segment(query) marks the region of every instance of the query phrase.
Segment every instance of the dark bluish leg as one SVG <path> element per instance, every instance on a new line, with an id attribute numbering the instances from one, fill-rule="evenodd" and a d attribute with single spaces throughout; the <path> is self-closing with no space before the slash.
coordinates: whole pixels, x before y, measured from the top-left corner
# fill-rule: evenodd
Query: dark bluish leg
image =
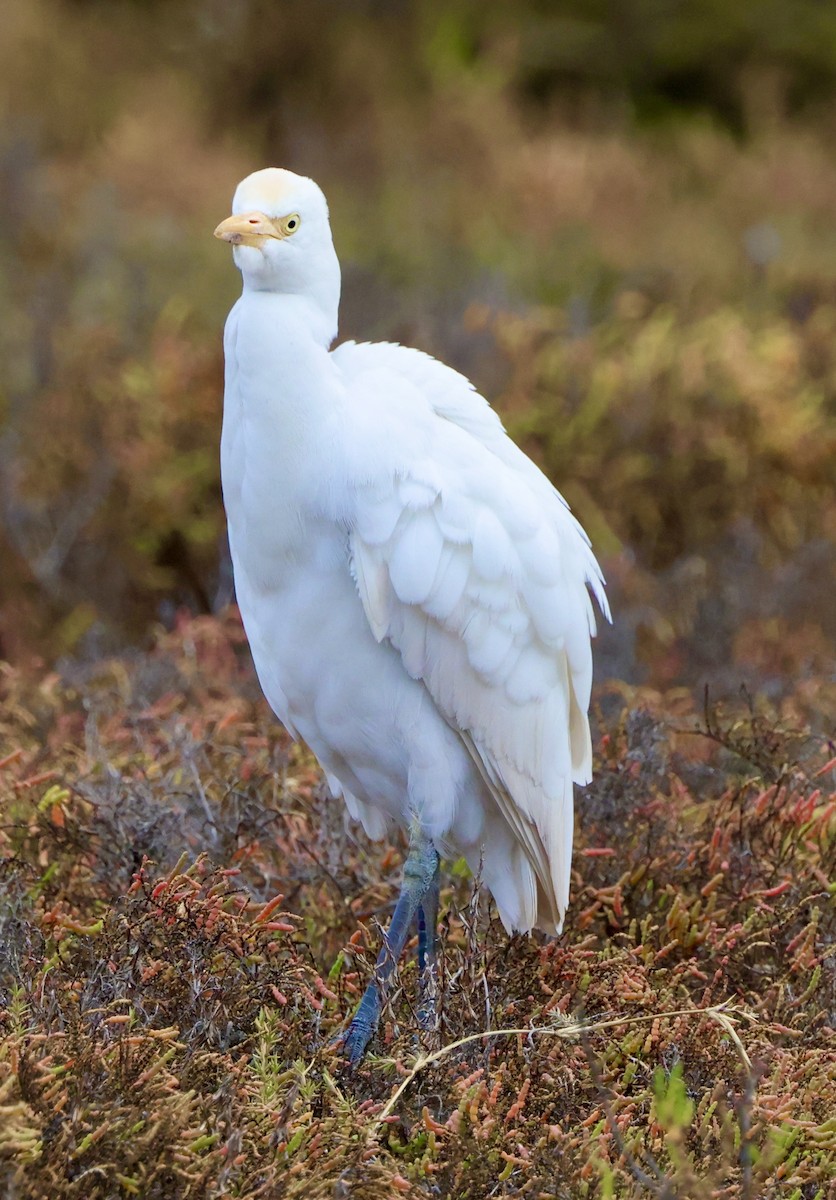
<path id="1" fill-rule="evenodd" d="M 440 869 L 437 865 L 433 879 L 417 912 L 418 934 L 418 960 L 420 976 L 421 998 L 418 1015 L 422 1028 L 434 1029 L 436 1021 L 437 969 L 436 945 L 437 941 L 437 919 L 439 895 L 439 879 Z"/>
<path id="2" fill-rule="evenodd" d="M 378 1023 L 382 1004 L 382 994 L 397 964 L 408 936 L 410 927 L 418 911 L 425 902 L 434 909 L 437 904 L 437 880 L 439 857 L 430 839 L 416 833 L 410 840 L 410 848 L 405 864 L 402 888 L 384 944 L 377 961 L 374 978 L 367 988 L 342 1041 L 349 1060 L 354 1064 L 361 1059 Z M 428 897 L 434 890 L 435 898 L 431 906 Z"/>

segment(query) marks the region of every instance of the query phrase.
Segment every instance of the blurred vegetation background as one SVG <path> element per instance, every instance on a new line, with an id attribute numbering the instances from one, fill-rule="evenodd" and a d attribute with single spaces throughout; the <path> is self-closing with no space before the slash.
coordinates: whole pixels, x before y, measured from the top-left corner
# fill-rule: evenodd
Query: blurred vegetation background
<path id="1" fill-rule="evenodd" d="M 835 709 L 833 668 L 836 511 L 836 6 L 816 0 L 516 0 L 0 0 L 0 515 L 0 657 L 94 655 L 135 641 L 181 608 L 211 612 L 231 599 L 217 461 L 222 389 L 221 325 L 240 285 L 227 253 L 211 236 L 240 176 L 271 163 L 314 176 L 328 194 L 344 276 L 342 336 L 399 340 L 425 348 L 469 374 L 500 410 L 511 432 L 554 478 L 593 537 L 609 576 L 617 625 L 602 635 L 598 673 L 661 686 L 759 687 L 780 698 L 790 677 L 803 715 Z"/>

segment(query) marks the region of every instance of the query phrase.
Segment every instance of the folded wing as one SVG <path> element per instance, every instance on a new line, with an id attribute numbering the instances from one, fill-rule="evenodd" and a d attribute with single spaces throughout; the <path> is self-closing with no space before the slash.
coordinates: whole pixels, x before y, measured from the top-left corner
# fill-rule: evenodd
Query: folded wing
<path id="1" fill-rule="evenodd" d="M 588 584 L 608 616 L 601 575 L 585 535 L 558 493 L 538 469 L 507 437 L 496 414 L 462 376 L 423 354 L 396 346 L 346 344 L 331 356 L 344 376 L 357 433 L 346 450 L 357 505 L 348 516 L 352 564 L 361 600 L 375 637 L 396 647 L 410 676 L 421 679 L 448 723 L 459 732 L 531 866 L 537 884 L 510 923 L 522 928 L 560 929 L 568 900 L 573 826 L 573 782 L 589 782 L 591 750 L 587 713 L 591 683 L 591 638 L 596 628 Z"/>

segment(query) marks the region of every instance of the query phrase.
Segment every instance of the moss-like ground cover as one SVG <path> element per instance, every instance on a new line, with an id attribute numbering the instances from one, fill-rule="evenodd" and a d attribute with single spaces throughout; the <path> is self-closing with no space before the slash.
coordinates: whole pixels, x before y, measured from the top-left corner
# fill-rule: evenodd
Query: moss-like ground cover
<path id="1" fill-rule="evenodd" d="M 509 1196 L 830 1197 L 836 1168 L 833 911 L 836 810 L 834 747 L 800 729 L 789 730 L 755 701 L 723 714 L 685 695 L 607 689 L 599 696 L 596 779 L 578 804 L 573 902 L 565 934 L 556 941 L 507 936 L 458 864 L 447 864 L 437 1031 L 419 1033 L 415 965 L 406 959 L 372 1054 L 352 1073 L 328 1044 L 365 986 L 397 886 L 401 852 L 353 838 L 307 755 L 289 744 L 257 695 L 234 612 L 221 619 L 183 619 L 148 652 L 51 674 L 3 668 L 0 728 L 0 1179 L 14 1197 L 272 1197 Z"/>

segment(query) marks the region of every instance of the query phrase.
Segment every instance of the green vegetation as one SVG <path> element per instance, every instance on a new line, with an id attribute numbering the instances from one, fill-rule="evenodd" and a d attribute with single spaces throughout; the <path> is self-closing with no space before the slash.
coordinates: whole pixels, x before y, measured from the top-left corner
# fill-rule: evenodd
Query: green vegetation
<path id="1" fill-rule="evenodd" d="M 0 0 L 0 557 L 0 1191 L 26 1200 L 393 1196 L 826 1200 L 836 1171 L 834 989 L 836 629 L 836 167 L 831 106 L 836 86 L 836 10 L 815 0 L 714 3 L 452 0 L 344 4 L 341 0 Z M 387 1008 L 377 1054 L 352 1075 L 328 1044 L 366 983 L 397 884 L 402 849 L 355 842 L 304 749 L 291 747 L 259 697 L 226 575 L 217 459 L 222 381 L 220 328 L 239 281 L 212 232 L 242 175 L 271 162 L 314 176 L 327 192 L 344 273 L 342 335 L 419 344 L 471 375 L 571 502 L 603 556 L 617 623 L 598 639 L 595 783 L 579 801 L 572 910 L 562 939 L 507 939 L 460 864 L 448 864 L 439 1030 L 418 1040 L 414 964 Z"/>

